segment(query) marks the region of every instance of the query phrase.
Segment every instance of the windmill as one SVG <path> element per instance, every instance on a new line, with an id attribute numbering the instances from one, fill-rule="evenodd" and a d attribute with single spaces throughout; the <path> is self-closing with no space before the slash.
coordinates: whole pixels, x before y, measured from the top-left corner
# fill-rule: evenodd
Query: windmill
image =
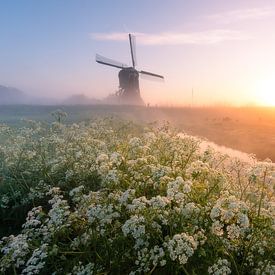
<path id="1" fill-rule="evenodd" d="M 117 102 L 124 104 L 143 105 L 144 103 L 140 95 L 139 80 L 139 75 L 146 75 L 151 77 L 160 79 L 164 79 L 164 77 L 160 75 L 145 71 L 141 70 L 140 71 L 136 69 L 136 58 L 135 41 L 135 37 L 131 34 L 129 34 L 130 51 L 131 53 L 132 66 L 127 65 L 102 56 L 97 54 L 96 55 L 96 62 L 105 65 L 111 66 L 120 69 L 118 74 L 119 80 L 119 89 L 114 96 L 118 99 Z"/>

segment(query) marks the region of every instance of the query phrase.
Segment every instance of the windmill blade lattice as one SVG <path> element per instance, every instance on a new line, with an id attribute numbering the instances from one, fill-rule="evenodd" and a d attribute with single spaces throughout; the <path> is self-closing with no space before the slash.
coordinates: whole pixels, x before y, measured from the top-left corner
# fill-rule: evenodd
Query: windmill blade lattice
<path id="1" fill-rule="evenodd" d="M 160 75 L 146 71 L 141 70 L 141 71 L 138 72 L 141 74 L 148 75 L 149 76 L 158 78 L 163 79 L 164 79 L 164 77 Z"/>
<path id="2" fill-rule="evenodd" d="M 98 54 L 96 54 L 96 62 L 98 62 L 98 63 L 114 67 L 121 69 L 129 67 L 129 66 L 120 62 L 113 60 L 109 58 L 107 58 Z"/>
<path id="3" fill-rule="evenodd" d="M 129 34 L 130 49 L 131 53 L 132 63 L 133 68 L 135 68 L 137 66 L 136 51 L 136 40 L 135 36 L 134 36 L 131 34 Z"/>

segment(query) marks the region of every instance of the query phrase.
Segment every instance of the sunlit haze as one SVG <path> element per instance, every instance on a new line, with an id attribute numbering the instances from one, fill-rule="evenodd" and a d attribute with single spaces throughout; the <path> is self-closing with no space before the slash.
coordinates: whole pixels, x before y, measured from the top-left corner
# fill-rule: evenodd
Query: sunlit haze
<path id="1" fill-rule="evenodd" d="M 146 103 L 166 105 L 188 105 L 192 104 L 199 105 L 275 105 L 275 1 L 238 0 L 226 1 L 213 0 L 197 1 L 158 1 L 154 0 L 126 1 L 75 1 L 67 0 L 53 1 L 15 0 L 0 2 L 1 15 L 0 20 L 0 85 L 12 86 L 32 95 L 53 98 L 65 98 L 73 94 L 84 94 L 89 97 L 102 99 L 118 89 L 118 69 L 101 65 L 95 62 L 95 53 L 129 64 L 131 59 L 127 33 L 133 33 L 136 37 L 137 60 L 139 69 L 164 75 L 165 82 L 155 82 L 144 79 L 140 79 L 141 95 Z"/>

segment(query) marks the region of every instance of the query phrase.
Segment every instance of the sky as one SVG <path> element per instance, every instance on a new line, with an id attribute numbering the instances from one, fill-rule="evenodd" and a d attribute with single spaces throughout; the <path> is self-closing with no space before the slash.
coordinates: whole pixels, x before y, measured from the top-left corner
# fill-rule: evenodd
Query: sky
<path id="1" fill-rule="evenodd" d="M 95 98 L 104 98 L 118 89 L 118 69 L 95 63 L 95 53 L 129 64 L 131 59 L 127 33 L 135 33 L 138 69 L 145 70 L 165 76 L 165 82 L 158 82 L 140 79 L 141 94 L 145 102 L 152 104 L 173 105 L 216 105 L 275 105 L 275 1 L 267 0 L 192 0 L 172 0 L 168 1 L 152 0 L 127 1 L 123 0 L 110 1 L 104 0 L 99 1 L 53 0 L 42 1 L 32 0 L 0 0 L 0 85 L 12 86 L 37 96 L 64 98 L 72 94 L 83 94 Z"/>

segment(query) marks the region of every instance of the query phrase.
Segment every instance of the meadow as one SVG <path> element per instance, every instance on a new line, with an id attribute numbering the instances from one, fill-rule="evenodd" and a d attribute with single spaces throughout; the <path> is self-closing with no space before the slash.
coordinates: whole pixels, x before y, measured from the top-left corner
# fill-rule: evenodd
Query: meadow
<path id="1" fill-rule="evenodd" d="M 10 106 L 0 109 L 0 219 L 1 225 L 0 258 L 0 272 L 4 274 L 274 274 L 275 231 L 275 165 L 269 160 L 259 161 L 251 154 L 249 162 L 227 155 L 208 146 L 202 148 L 200 139 L 191 135 L 204 131 L 220 139 L 223 145 L 228 145 L 218 131 L 223 131 L 225 138 L 235 128 L 241 129 L 258 121 L 258 114 L 252 112 L 249 117 L 251 124 L 244 118 L 243 113 L 214 109 L 191 109 L 91 106 L 63 106 L 64 111 L 54 111 L 55 107 Z M 263 118 L 263 123 L 269 123 L 272 129 L 272 113 Z M 267 153 L 272 150 L 266 142 Z M 21 121 L 22 116 L 29 120 Z M 170 122 L 153 122 L 157 120 Z"/>
<path id="2" fill-rule="evenodd" d="M 155 106 L 151 107 L 125 106 L 92 105 L 52 106 L 41 106 L 15 105 L 13 106 L 0 106 L 0 123 L 7 123 L 10 125 L 18 126 L 23 125 L 22 118 L 31 119 L 41 121 L 52 121 L 55 119 L 51 116 L 51 112 L 57 109 L 63 110 L 69 114 L 65 122 L 69 123 L 85 121 L 96 117 L 113 116 L 139 123 L 149 123 L 157 121 L 167 121 L 180 130 L 188 134 L 205 138 L 214 143 L 255 155 L 258 159 L 263 160 L 268 158 L 275 162 L 275 108 L 269 107 L 179 107 L 159 107 Z"/>

